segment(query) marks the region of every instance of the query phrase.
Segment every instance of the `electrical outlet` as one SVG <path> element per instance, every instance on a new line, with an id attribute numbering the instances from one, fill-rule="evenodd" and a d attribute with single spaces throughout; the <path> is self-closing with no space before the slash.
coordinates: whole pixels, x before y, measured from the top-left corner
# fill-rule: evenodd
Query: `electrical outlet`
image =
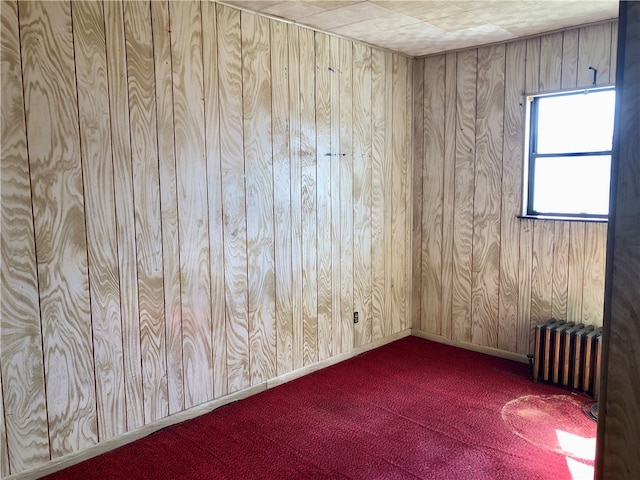
<path id="1" fill-rule="evenodd" d="M 353 320 L 354 324 L 357 324 L 359 322 L 358 313 L 359 312 L 354 312 Z"/>

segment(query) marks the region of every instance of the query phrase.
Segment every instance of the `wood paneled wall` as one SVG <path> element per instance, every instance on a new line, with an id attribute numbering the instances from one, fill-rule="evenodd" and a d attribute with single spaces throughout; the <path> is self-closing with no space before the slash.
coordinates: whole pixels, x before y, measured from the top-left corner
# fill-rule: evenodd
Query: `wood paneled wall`
<path id="1" fill-rule="evenodd" d="M 209 2 L 6 2 L 2 3 L 2 292 L 0 461 L 3 475 L 20 472 L 134 430 L 175 413 L 343 353 L 410 327 L 411 276 L 413 60 Z"/>
<path id="2" fill-rule="evenodd" d="M 598 85 L 611 85 L 615 79 L 617 23 L 613 22 L 564 31 L 535 38 L 417 59 L 414 68 L 414 206 L 412 251 L 413 263 L 422 267 L 413 271 L 413 328 L 457 342 L 522 354 L 530 353 L 533 325 L 552 317 L 602 326 L 607 224 L 520 219 L 522 200 L 526 94 L 590 87 L 594 77 L 588 66 L 598 68 Z"/>

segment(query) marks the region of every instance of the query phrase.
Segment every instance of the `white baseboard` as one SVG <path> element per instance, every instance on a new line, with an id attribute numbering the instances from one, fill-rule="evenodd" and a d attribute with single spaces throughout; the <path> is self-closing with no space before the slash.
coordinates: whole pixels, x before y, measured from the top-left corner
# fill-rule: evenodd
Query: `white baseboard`
<path id="1" fill-rule="evenodd" d="M 522 363 L 528 363 L 527 355 L 510 352 L 498 349 L 474 344 L 467 342 L 456 341 L 442 336 L 416 329 L 411 329 L 411 335 L 436 342 L 445 344 L 497 357 L 515 361 Z"/>
<path id="2" fill-rule="evenodd" d="M 132 431 L 102 442 L 77 452 L 72 453 L 18 473 L 5 477 L 8 480 L 33 480 L 67 468 L 147 436 L 159 430 L 197 417 L 210 412 L 224 405 L 240 400 L 301 377 L 356 356 L 360 354 L 405 337 L 411 335 L 411 330 L 407 329 L 365 345 L 355 348 L 350 351 L 315 363 L 276 377 L 264 382 L 174 414 L 161 419 Z"/>

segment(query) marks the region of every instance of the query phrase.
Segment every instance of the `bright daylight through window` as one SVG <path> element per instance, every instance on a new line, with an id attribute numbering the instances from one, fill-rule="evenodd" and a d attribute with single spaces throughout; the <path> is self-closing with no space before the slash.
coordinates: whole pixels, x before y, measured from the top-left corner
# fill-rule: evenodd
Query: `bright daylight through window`
<path id="1" fill-rule="evenodd" d="M 528 173 L 526 189 L 526 208 L 525 215 L 578 218 L 607 218 L 609 211 L 609 193 L 615 98 L 615 88 L 593 90 L 529 97 Z"/>

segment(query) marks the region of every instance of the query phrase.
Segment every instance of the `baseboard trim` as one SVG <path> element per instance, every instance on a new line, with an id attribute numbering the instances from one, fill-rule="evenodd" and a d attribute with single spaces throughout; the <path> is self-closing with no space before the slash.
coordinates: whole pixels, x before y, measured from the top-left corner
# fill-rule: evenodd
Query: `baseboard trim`
<path id="1" fill-rule="evenodd" d="M 528 359 L 526 355 L 502 350 L 494 348 L 474 344 L 467 342 L 457 341 L 438 335 L 416 329 L 411 329 L 411 335 L 413 336 L 465 349 L 497 357 L 515 361 L 522 363 L 528 363 Z"/>
<path id="2" fill-rule="evenodd" d="M 132 431 L 123 434 L 74 453 L 69 454 L 4 478 L 8 480 L 33 480 L 59 471 L 120 447 L 149 435 L 164 428 L 201 416 L 225 405 L 235 402 L 309 374 L 316 371 L 338 363 L 397 340 L 411 335 L 411 330 L 407 329 L 365 345 L 355 348 L 350 351 L 315 363 L 273 378 L 267 381 L 166 417 Z"/>

